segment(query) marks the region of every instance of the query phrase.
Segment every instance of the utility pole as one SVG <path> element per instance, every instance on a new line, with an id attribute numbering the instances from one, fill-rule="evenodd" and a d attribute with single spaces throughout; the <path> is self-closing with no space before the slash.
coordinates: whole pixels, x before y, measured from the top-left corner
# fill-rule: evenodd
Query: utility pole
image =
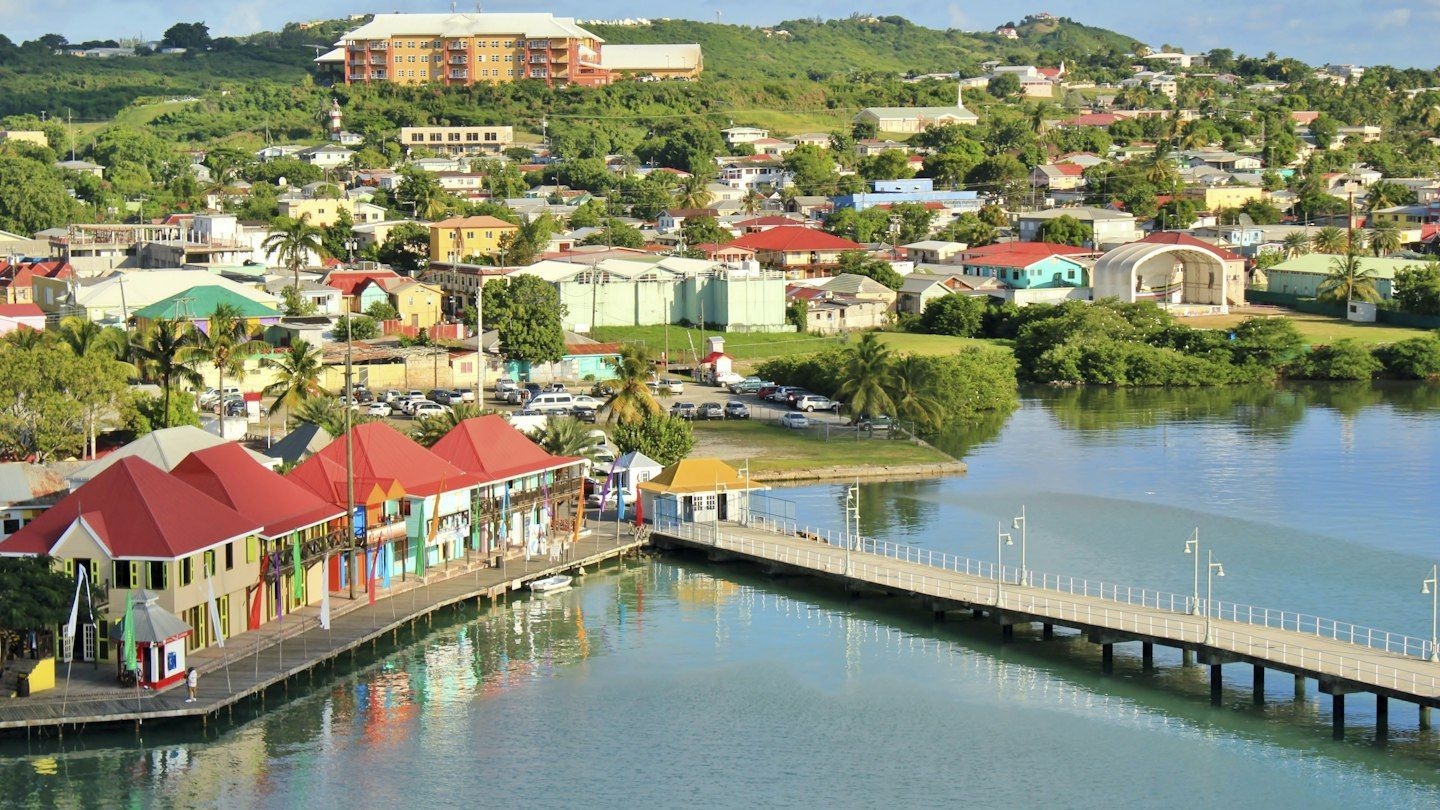
<path id="1" fill-rule="evenodd" d="M 350 551 L 348 563 L 350 570 L 347 577 L 349 585 L 349 597 L 353 600 L 355 596 L 355 581 L 358 573 L 355 568 L 356 557 L 355 552 L 358 539 L 356 534 L 354 517 L 355 509 L 352 424 L 350 403 L 353 398 L 352 379 L 352 351 L 351 322 L 354 315 L 346 314 L 346 354 L 345 381 L 346 397 L 344 404 L 346 483 L 347 511 L 346 517 Z M 363 564 L 359 571 L 363 572 Z"/>

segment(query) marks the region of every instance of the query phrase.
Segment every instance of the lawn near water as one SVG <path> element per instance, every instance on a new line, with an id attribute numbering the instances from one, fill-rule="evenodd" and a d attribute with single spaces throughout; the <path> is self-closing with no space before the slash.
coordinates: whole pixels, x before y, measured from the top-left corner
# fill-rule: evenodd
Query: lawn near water
<path id="1" fill-rule="evenodd" d="M 1361 344 L 1370 345 L 1388 344 L 1426 335 L 1427 330 L 1374 323 L 1354 323 L 1341 318 L 1286 310 L 1244 308 L 1226 315 L 1188 317 L 1177 319 L 1182 325 L 1207 329 L 1228 329 L 1251 317 L 1285 317 L 1293 323 L 1308 343 L 1315 344 L 1330 344 L 1342 339 L 1352 339 Z"/>
<path id="2" fill-rule="evenodd" d="M 753 472 L 817 469 L 831 467 L 890 466 L 952 462 L 951 457 L 933 448 L 915 443 L 898 435 L 890 439 L 878 434 L 871 438 L 857 438 L 853 431 L 832 430 L 829 442 L 823 428 L 816 427 L 800 430 L 782 428 L 773 421 L 755 419 L 735 421 L 695 422 L 694 433 L 697 441 L 693 456 L 717 457 L 735 466 L 748 461 Z"/>

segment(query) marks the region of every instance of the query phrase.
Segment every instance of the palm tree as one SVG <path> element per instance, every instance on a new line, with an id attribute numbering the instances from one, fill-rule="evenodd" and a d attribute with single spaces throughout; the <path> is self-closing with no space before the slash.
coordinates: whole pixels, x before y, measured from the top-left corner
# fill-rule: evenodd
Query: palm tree
<path id="1" fill-rule="evenodd" d="M 1372 212 L 1381 209 L 1413 203 L 1415 199 L 1415 195 L 1409 188 L 1395 181 L 1381 180 L 1371 185 L 1365 199 L 1365 210 Z"/>
<path id="2" fill-rule="evenodd" d="M 741 202 L 742 212 L 749 215 L 756 215 L 761 209 L 762 201 L 760 195 L 752 189 L 743 197 Z"/>
<path id="3" fill-rule="evenodd" d="M 888 392 L 895 408 L 895 416 L 927 429 L 935 427 L 942 419 L 942 406 L 929 392 L 931 385 L 929 370 L 922 360 L 912 355 L 906 355 L 894 363 Z"/>
<path id="4" fill-rule="evenodd" d="M 877 332 L 866 333 L 849 355 L 842 370 L 843 381 L 837 392 L 838 397 L 849 404 L 853 418 L 857 418 L 894 413 L 895 405 L 887 390 L 890 386 L 893 373 L 893 364 L 890 349 L 880 342 Z"/>
<path id="5" fill-rule="evenodd" d="M 270 408 L 272 412 L 284 406 L 288 414 L 303 402 L 328 393 L 318 384 L 323 368 L 321 351 L 304 340 L 296 340 L 284 354 L 268 356 L 261 359 L 261 367 L 275 370 L 275 381 L 265 387 L 263 394 L 276 396 Z"/>
<path id="6" fill-rule="evenodd" d="M 650 393 L 647 383 L 654 369 L 654 359 L 649 349 L 641 344 L 626 344 L 621 347 L 619 358 L 609 361 L 617 374 L 613 384 L 614 392 L 601 408 L 607 412 L 607 423 L 616 420 L 623 424 L 637 424 L 650 415 L 660 415 L 664 410 Z"/>
<path id="7" fill-rule="evenodd" d="M 341 403 L 339 399 L 327 396 L 313 396 L 301 401 L 292 415 L 296 423 L 313 424 L 324 430 L 333 437 L 342 436 L 345 432 L 347 423 L 346 410 L 347 406 Z M 376 420 L 367 414 L 351 410 L 348 419 L 349 426 L 362 424 Z"/>
<path id="8" fill-rule="evenodd" d="M 261 244 L 262 250 L 273 253 L 292 272 L 294 288 L 298 291 L 300 286 L 299 273 L 311 253 L 319 254 L 323 246 L 323 234 L 320 229 L 309 224 L 308 212 L 297 219 L 286 217 L 279 217 L 272 222 L 271 232 Z"/>
<path id="9" fill-rule="evenodd" d="M 1336 226 L 1326 226 L 1321 228 L 1315 233 L 1312 242 L 1315 252 L 1331 254 L 1339 254 L 1344 252 L 1346 244 L 1345 232 Z"/>
<path id="10" fill-rule="evenodd" d="M 142 377 L 159 380 L 163 388 L 164 427 L 169 428 L 172 384 L 179 382 L 197 387 L 203 384 L 203 378 L 194 367 L 197 361 L 194 353 L 196 342 L 194 326 L 188 321 L 179 319 L 157 319 L 140 333 L 133 349 L 136 357 L 136 366 Z"/>
<path id="11" fill-rule="evenodd" d="M 1397 224 L 1389 221 L 1376 223 L 1370 235 L 1370 247 L 1376 256 L 1380 256 L 1394 252 L 1400 249 L 1403 244 L 1403 239 Z"/>
<path id="12" fill-rule="evenodd" d="M 221 393 L 220 404 L 221 418 L 225 416 L 224 383 L 227 371 L 235 376 L 237 381 L 243 379 L 245 358 L 260 352 L 268 347 L 267 343 L 249 338 L 247 323 L 236 306 L 228 303 L 218 305 L 209 317 L 207 332 L 197 330 L 193 353 L 198 361 L 211 363 L 217 371 L 218 381 L 217 388 Z"/>
<path id="13" fill-rule="evenodd" d="M 1283 241 L 1284 251 L 1287 258 L 1293 258 L 1297 256 L 1307 254 L 1310 250 L 1311 240 L 1308 234 L 1303 231 L 1292 231 L 1286 235 Z"/>
<path id="14" fill-rule="evenodd" d="M 449 407 L 448 411 L 419 419 L 411 433 L 411 437 L 418 443 L 427 447 L 432 446 L 462 422 L 491 412 L 474 403 L 460 403 Z"/>
<path id="15" fill-rule="evenodd" d="M 595 435 L 594 431 L 577 418 L 567 417 L 551 417 L 537 439 L 540 446 L 552 455 L 570 457 L 592 457 L 595 452 L 604 446 L 602 437 Z"/>
<path id="16" fill-rule="evenodd" d="M 68 346 L 77 357 L 98 354 L 122 361 L 128 348 L 125 333 L 118 329 L 102 327 L 98 324 L 80 316 L 66 316 L 60 320 L 57 334 L 61 342 Z"/>
<path id="17" fill-rule="evenodd" d="M 1326 300 L 1344 301 L 1348 302 L 1355 299 L 1372 302 L 1378 302 L 1380 298 L 1375 282 L 1377 277 L 1375 269 L 1361 265 L 1359 254 L 1351 252 L 1342 256 L 1338 256 L 1331 260 L 1331 271 L 1321 282 L 1317 288 L 1318 298 Z"/>
<path id="18" fill-rule="evenodd" d="M 675 190 L 675 203 L 677 207 L 688 209 L 702 209 L 708 207 L 714 197 L 708 189 L 708 181 L 704 176 L 693 174 L 681 179 Z"/>
<path id="19" fill-rule="evenodd" d="M 5 335 L 4 339 L 12 345 L 23 350 L 30 350 L 46 344 L 52 337 L 50 332 L 28 328 L 18 328 Z"/>

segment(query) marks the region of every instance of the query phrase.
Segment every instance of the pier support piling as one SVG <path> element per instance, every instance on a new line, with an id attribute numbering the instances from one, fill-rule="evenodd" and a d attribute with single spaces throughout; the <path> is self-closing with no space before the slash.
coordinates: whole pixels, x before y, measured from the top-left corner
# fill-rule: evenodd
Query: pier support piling
<path id="1" fill-rule="evenodd" d="M 1195 665 L 1195 653 L 1191 650 L 1186 649 L 1182 651 L 1182 656 L 1181 663 L 1182 667 L 1189 667 Z"/>
<path id="2" fill-rule="evenodd" d="M 1223 686 L 1222 677 L 1222 666 L 1219 664 L 1211 664 L 1209 677 L 1210 685 L 1210 696 L 1212 705 L 1220 705 L 1222 701 L 1222 690 Z"/>
<path id="3" fill-rule="evenodd" d="M 1142 642 L 1142 669 L 1148 672 L 1154 670 L 1154 644 L 1151 642 Z"/>
<path id="4" fill-rule="evenodd" d="M 1252 684 L 1253 700 L 1256 705 L 1262 705 L 1265 701 L 1265 667 L 1259 664 L 1255 664 L 1252 679 Z"/>
<path id="5" fill-rule="evenodd" d="M 1343 740 L 1345 731 L 1344 729 L 1345 721 L 1344 713 L 1345 707 L 1345 695 L 1337 693 L 1332 695 L 1332 737 L 1337 740 Z"/>
<path id="6" fill-rule="evenodd" d="M 1306 693 L 1305 676 L 1296 673 L 1294 687 L 1294 699 L 1297 701 L 1303 701 L 1306 697 Z"/>
<path id="7" fill-rule="evenodd" d="M 1051 640 L 1054 636 L 1054 627 L 1052 623 L 1044 623 L 1042 626 L 1042 638 L 1045 640 Z"/>
<path id="8" fill-rule="evenodd" d="M 1002 641 L 1008 642 L 1014 640 L 1014 625 L 1008 623 L 1002 625 Z"/>
<path id="9" fill-rule="evenodd" d="M 1431 727 L 1431 709 L 1427 706 L 1422 705 L 1418 707 L 1419 727 L 1420 730 L 1429 730 Z"/>
<path id="10" fill-rule="evenodd" d="M 1376 731 L 1377 739 L 1384 740 L 1388 735 L 1388 698 L 1383 695 L 1377 695 L 1375 708 L 1376 718 Z"/>
<path id="11" fill-rule="evenodd" d="M 1113 674 L 1114 662 L 1114 645 L 1110 643 L 1106 643 L 1102 645 L 1102 673 L 1108 675 Z"/>

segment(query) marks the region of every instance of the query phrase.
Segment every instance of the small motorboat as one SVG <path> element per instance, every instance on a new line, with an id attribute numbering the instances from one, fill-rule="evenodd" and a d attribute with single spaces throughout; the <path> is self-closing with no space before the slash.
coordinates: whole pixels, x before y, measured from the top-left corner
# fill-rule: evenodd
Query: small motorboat
<path id="1" fill-rule="evenodd" d="M 528 586 L 531 591 L 535 593 L 546 593 L 566 589 L 573 583 L 573 577 L 561 574 L 548 577 L 530 582 Z"/>

